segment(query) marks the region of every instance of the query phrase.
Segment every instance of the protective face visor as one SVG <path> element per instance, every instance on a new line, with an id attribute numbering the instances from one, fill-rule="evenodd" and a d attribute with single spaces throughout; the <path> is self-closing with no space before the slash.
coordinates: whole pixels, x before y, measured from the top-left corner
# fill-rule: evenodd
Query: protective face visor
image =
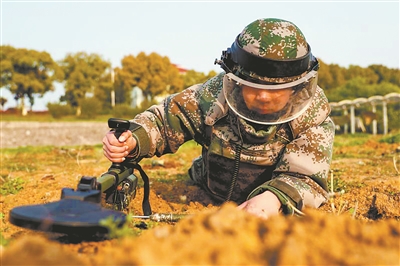
<path id="1" fill-rule="evenodd" d="M 292 82 L 280 84 L 275 84 L 271 85 L 255 83 L 242 79 L 232 73 L 225 74 L 223 82 L 223 89 L 226 100 L 232 111 L 242 118 L 250 122 L 266 125 L 274 125 L 288 122 L 300 116 L 308 107 L 311 103 L 317 87 L 317 81 L 318 75 L 317 71 L 312 70 L 303 77 Z"/>

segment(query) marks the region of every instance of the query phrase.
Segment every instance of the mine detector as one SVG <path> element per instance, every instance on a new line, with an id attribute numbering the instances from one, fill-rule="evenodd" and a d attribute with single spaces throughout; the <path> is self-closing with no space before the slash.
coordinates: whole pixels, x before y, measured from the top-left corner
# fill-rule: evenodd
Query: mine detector
<path id="1" fill-rule="evenodd" d="M 147 175 L 140 166 L 138 162 L 124 162 L 119 164 L 113 163 L 106 172 L 99 177 L 87 176 L 82 176 L 78 184 L 76 189 L 68 188 L 63 188 L 61 192 L 61 198 L 59 201 L 42 204 L 21 206 L 13 208 L 10 212 L 9 217 L 9 221 L 14 225 L 32 230 L 78 236 L 86 237 L 95 236 L 107 236 L 109 228 L 101 222 L 106 219 L 110 219 L 120 228 L 127 220 L 127 214 L 123 211 L 127 209 L 130 202 L 136 195 L 136 190 L 138 179 L 134 171 L 138 171 L 143 180 L 144 192 L 142 204 L 143 216 L 131 216 L 135 218 L 151 219 L 158 221 L 176 221 L 184 216 L 172 214 L 153 214 L 151 208 L 149 200 L 149 179 Z M 130 121 L 116 118 L 109 118 L 108 125 L 117 138 L 125 131 L 130 129 Z"/>

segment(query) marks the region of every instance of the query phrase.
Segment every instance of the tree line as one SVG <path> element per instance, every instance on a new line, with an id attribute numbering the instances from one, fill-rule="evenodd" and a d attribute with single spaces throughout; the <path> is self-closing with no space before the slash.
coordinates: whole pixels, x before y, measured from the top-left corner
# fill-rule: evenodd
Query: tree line
<path id="1" fill-rule="evenodd" d="M 143 51 L 136 56 L 128 55 L 121 60 L 121 67 L 112 68 L 111 63 L 103 59 L 100 54 L 81 52 L 67 54 L 62 60 L 56 62 L 48 52 L 13 47 L 6 45 L 1 47 L 0 53 L 1 65 L 1 88 L 5 88 L 13 94 L 21 109 L 25 108 L 24 104 L 25 98 L 29 99 L 31 109 L 37 97 L 42 97 L 46 92 L 53 91 L 55 87 L 55 81 L 64 84 L 65 94 L 60 98 L 60 102 L 74 108 L 78 115 L 86 100 L 94 99 L 101 103 L 101 108 L 108 110 L 112 108 L 112 95 L 116 95 L 114 101 L 115 105 L 127 105 L 132 101 L 131 90 L 136 86 L 142 89 L 144 97 L 150 103 L 156 96 L 178 92 L 196 83 L 200 83 L 217 74 L 214 70 L 206 74 L 192 70 L 188 70 L 185 75 L 181 75 L 176 65 L 172 64 L 168 57 L 153 53 L 146 55 Z M 3 106 L 6 99 L 1 100 Z"/>
<path id="2" fill-rule="evenodd" d="M 211 71 L 207 74 L 193 70 L 188 70 L 184 75 L 180 74 L 176 65 L 172 64 L 167 56 L 162 56 L 154 52 L 149 54 L 142 52 L 136 55 L 128 55 L 121 59 L 121 67 L 112 68 L 111 63 L 103 59 L 100 54 L 81 52 L 67 54 L 61 61 L 55 61 L 48 52 L 13 47 L 8 45 L 3 45 L 0 52 L 1 66 L 1 87 L 10 91 L 19 104 L 19 108 L 25 108 L 24 103 L 25 98 L 29 99 L 31 109 L 37 97 L 42 97 L 46 92 L 54 90 L 55 81 L 64 84 L 65 93 L 60 99 L 61 104 L 67 105 L 75 110 L 78 116 L 83 105 L 90 99 L 96 100 L 104 111 L 113 109 L 113 105 L 127 105 L 132 101 L 131 89 L 137 86 L 142 89 L 145 100 L 151 102 L 157 96 L 178 92 L 194 84 L 203 82 L 218 73 Z M 328 98 L 332 102 L 336 102 L 346 99 L 352 99 L 377 95 L 383 95 L 393 92 L 400 92 L 400 70 L 391 68 L 381 65 L 371 65 L 366 68 L 354 65 L 347 67 L 342 67 L 336 64 L 326 64 L 319 58 L 320 64 L 318 85 L 324 89 Z M 1 102 L 2 106 L 6 100 L 2 98 Z"/>

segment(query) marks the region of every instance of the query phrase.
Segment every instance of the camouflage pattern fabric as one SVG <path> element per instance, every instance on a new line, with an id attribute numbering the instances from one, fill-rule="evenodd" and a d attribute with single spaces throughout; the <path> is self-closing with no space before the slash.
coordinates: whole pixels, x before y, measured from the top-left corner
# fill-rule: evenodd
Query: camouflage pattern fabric
<path id="1" fill-rule="evenodd" d="M 248 199 L 268 189 L 276 194 L 283 203 L 290 202 L 298 209 L 307 206 L 316 208 L 327 200 L 327 180 L 331 159 L 334 134 L 334 125 L 329 117 L 330 107 L 322 89 L 318 87 L 312 103 L 304 113 L 293 121 L 281 125 L 263 126 L 249 123 L 237 117 L 228 109 L 222 90 L 223 72 L 203 84 L 195 85 L 179 93 L 169 96 L 161 103 L 136 116 L 132 121 L 142 126 L 132 133 L 138 141 L 137 157 L 151 157 L 176 152 L 181 145 L 187 141 L 194 139 L 203 146 L 202 157 L 195 160 L 191 172 L 194 179 L 214 196 L 222 201 L 229 199 L 239 204 Z M 236 172 L 236 180 L 231 180 Z"/>
<path id="2" fill-rule="evenodd" d="M 284 20 L 267 18 L 269 19 L 260 19 L 253 22 L 246 26 L 243 31 L 239 34 L 238 39 L 239 44 L 244 50 L 257 56 L 272 59 L 282 60 L 299 58 L 305 56 L 308 51 L 308 45 L 304 36 L 300 29 L 294 23 Z M 264 77 L 260 76 L 255 73 L 239 67 L 239 72 L 244 75 L 271 83 L 287 83 L 298 79 L 305 75 L 305 73 L 299 76 L 280 78 Z"/>
<path id="3" fill-rule="evenodd" d="M 301 57 L 307 54 L 308 51 L 306 39 L 300 29 L 292 23 L 288 21 L 280 19 L 272 19 L 260 19 L 253 22 L 246 27 L 240 34 L 238 39 L 241 46 L 246 51 L 261 57 L 273 59 L 293 59 Z"/>

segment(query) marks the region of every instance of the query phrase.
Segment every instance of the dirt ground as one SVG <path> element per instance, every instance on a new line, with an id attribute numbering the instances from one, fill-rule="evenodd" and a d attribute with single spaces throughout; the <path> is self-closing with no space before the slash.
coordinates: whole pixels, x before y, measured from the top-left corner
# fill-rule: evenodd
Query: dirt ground
<path id="1" fill-rule="evenodd" d="M 99 143 L 107 130 L 109 130 L 107 123 L 99 122 L 53 122 L 49 123 L 39 122 L 28 122 L 0 121 L 0 136 L 1 148 L 10 148 L 31 145 L 29 146 L 50 145 L 62 146 L 69 145 L 93 145 Z"/>
<path id="2" fill-rule="evenodd" d="M 1 196 L 2 214 L 1 234 L 10 243 L 1 249 L 1 265 L 400 265 L 400 208 L 399 143 L 391 144 L 379 142 L 379 135 L 358 146 L 336 148 L 331 170 L 330 185 L 332 191 L 330 201 L 317 210 L 304 209 L 305 216 L 278 216 L 264 220 L 236 209 L 234 203 L 226 203 L 221 206 L 215 206 L 210 198 L 202 191 L 191 183 L 186 172 L 193 158 L 200 152 L 200 147 L 194 145 L 184 146 L 177 154 L 142 161 L 142 166 L 151 180 L 150 200 L 153 212 L 191 214 L 177 223 L 167 223 L 133 219 L 127 226 L 129 230 L 122 238 L 100 241 L 73 241 L 61 235 L 32 231 L 9 224 L 8 213 L 13 207 L 29 204 L 40 204 L 59 200 L 61 188 L 75 187 L 82 175 L 99 176 L 109 165 L 102 155 L 101 146 L 79 146 L 73 147 L 57 145 L 46 150 L 25 152 L 20 148 L 20 152 L 1 152 L 2 162 L 1 176 L 5 185 L 5 179 L 20 178 L 27 180 L 18 193 Z M 141 204 L 143 196 L 143 187 L 139 181 L 137 194 L 126 213 L 142 215 Z M 2 127 L 2 134 L 10 134 Z"/>

